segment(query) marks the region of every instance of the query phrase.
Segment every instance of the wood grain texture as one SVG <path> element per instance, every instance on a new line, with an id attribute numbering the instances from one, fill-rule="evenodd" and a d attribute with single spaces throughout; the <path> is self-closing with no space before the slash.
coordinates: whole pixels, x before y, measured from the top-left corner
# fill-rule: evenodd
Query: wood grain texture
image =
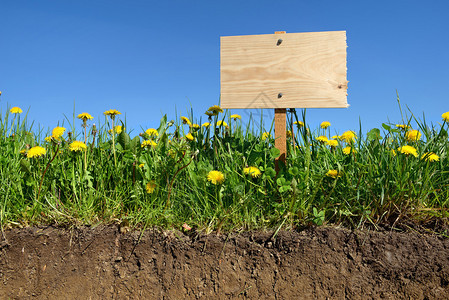
<path id="1" fill-rule="evenodd" d="M 286 159 L 287 146 L 286 127 L 286 108 L 276 108 L 275 111 L 275 147 L 280 150 L 280 156 L 275 159 L 275 165 L 276 173 L 280 172 L 279 171 L 279 161 L 282 161 L 285 165 Z"/>
<path id="2" fill-rule="evenodd" d="M 346 32 L 342 31 L 327 32 L 293 33 L 221 37 L 221 100 L 220 107 L 225 108 L 295 108 L 348 107 L 347 101 Z M 278 97 L 281 92 L 283 97 Z M 279 39 L 283 40 L 279 43 Z"/>

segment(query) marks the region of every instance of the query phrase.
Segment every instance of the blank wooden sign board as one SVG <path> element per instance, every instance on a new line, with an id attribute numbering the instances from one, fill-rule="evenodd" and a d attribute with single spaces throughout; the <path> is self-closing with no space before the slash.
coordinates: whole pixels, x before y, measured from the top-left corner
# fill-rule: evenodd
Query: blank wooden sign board
<path id="1" fill-rule="evenodd" d="M 293 33 L 221 37 L 221 94 L 220 107 L 225 108 L 331 108 L 348 107 L 347 101 L 346 58 L 346 31 L 332 31 L 327 32 Z"/>
<path id="2" fill-rule="evenodd" d="M 343 108 L 348 107 L 347 100 L 346 31 L 331 31 L 326 32 L 292 33 L 278 32 L 274 34 L 221 37 L 221 85 L 220 106 L 225 109 L 232 108 L 275 108 L 275 146 L 281 151 L 281 155 L 275 164 L 278 171 L 278 160 L 286 161 L 286 108 Z"/>

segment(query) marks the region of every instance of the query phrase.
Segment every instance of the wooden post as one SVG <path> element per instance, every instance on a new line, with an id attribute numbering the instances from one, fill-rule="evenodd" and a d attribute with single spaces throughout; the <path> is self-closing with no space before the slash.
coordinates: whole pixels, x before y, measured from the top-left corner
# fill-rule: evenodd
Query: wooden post
<path id="1" fill-rule="evenodd" d="M 280 150 L 280 155 L 275 161 L 275 165 L 276 173 L 280 172 L 279 171 L 279 161 L 282 161 L 285 165 L 286 159 L 286 145 L 287 141 L 286 132 L 286 108 L 276 108 L 275 111 L 275 147 Z"/>
<path id="2" fill-rule="evenodd" d="M 275 147 L 280 150 L 280 156 L 275 159 L 275 166 L 276 174 L 278 174 L 280 168 L 279 165 L 279 161 L 285 164 L 286 162 L 286 145 L 287 141 L 286 132 L 286 108 L 275 108 Z M 275 34 L 285 34 L 285 31 L 276 31 Z M 278 98 L 282 98 L 282 91 L 279 91 Z"/>

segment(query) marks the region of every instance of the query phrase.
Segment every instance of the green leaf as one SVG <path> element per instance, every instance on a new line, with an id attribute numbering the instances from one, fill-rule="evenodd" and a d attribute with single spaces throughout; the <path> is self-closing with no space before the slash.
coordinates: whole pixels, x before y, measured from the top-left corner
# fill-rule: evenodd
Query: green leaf
<path id="1" fill-rule="evenodd" d="M 26 173 L 31 174 L 31 168 L 30 163 L 29 161 L 25 159 L 21 159 L 20 164 L 21 170 Z"/>
<path id="2" fill-rule="evenodd" d="M 299 175 L 299 171 L 298 167 L 294 166 L 296 167 L 290 167 L 288 171 L 290 175 L 291 174 L 292 176 L 296 176 Z"/>
<path id="3" fill-rule="evenodd" d="M 264 174 L 268 177 L 272 179 L 276 176 L 276 174 L 275 170 L 271 167 L 267 167 Z"/>
<path id="4" fill-rule="evenodd" d="M 118 141 L 120 145 L 121 145 L 124 150 L 129 150 L 130 148 L 130 144 L 131 140 L 129 135 L 123 130 L 118 136 Z"/>
<path id="5" fill-rule="evenodd" d="M 390 131 L 391 131 L 392 128 L 388 125 L 386 123 L 382 123 L 382 126 L 385 130 Z"/>
<path id="6" fill-rule="evenodd" d="M 140 141 L 140 137 L 138 136 L 137 136 L 133 138 L 130 143 L 130 149 L 134 154 L 139 149 L 141 145 Z"/>
<path id="7" fill-rule="evenodd" d="M 270 154 L 273 159 L 274 159 L 280 156 L 280 150 L 276 148 L 271 148 L 270 150 Z"/>
<path id="8" fill-rule="evenodd" d="M 371 141 L 382 139 L 382 137 L 380 135 L 380 129 L 376 128 L 374 128 L 370 130 L 367 134 L 367 139 Z"/>

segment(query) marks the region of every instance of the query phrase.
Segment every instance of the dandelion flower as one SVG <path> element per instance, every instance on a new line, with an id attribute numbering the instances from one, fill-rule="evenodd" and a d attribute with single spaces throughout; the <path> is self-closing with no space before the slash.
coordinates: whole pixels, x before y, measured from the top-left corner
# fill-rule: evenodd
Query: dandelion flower
<path id="1" fill-rule="evenodd" d="M 356 150 L 350 146 L 346 146 L 346 147 L 342 149 L 342 150 L 345 155 L 349 155 L 352 151 L 352 153 L 356 153 Z"/>
<path id="2" fill-rule="evenodd" d="M 300 121 L 295 121 L 293 124 L 297 125 L 299 127 L 303 127 L 304 126 L 304 122 Z"/>
<path id="3" fill-rule="evenodd" d="M 50 141 L 51 143 L 52 137 L 50 136 L 48 136 L 44 138 L 45 141 L 49 143 Z"/>
<path id="4" fill-rule="evenodd" d="M 35 146 L 35 147 L 30 148 L 27 153 L 27 157 L 30 158 L 38 157 L 42 156 L 46 154 L 46 152 L 45 148 L 39 146 Z"/>
<path id="5" fill-rule="evenodd" d="M 223 110 L 217 105 L 213 105 L 215 106 L 212 106 L 204 113 L 209 116 L 209 117 L 218 115 L 219 113 L 223 113 Z"/>
<path id="6" fill-rule="evenodd" d="M 332 170 L 328 170 L 328 173 L 327 171 L 326 176 L 334 178 L 340 177 L 341 176 L 338 171 L 339 170 L 334 170 L 334 169 Z"/>
<path id="7" fill-rule="evenodd" d="M 13 107 L 10 109 L 10 113 L 14 114 L 18 114 L 22 113 L 22 109 L 19 107 Z"/>
<path id="8" fill-rule="evenodd" d="M 322 143 L 324 143 L 328 142 L 328 138 L 325 136 L 319 136 L 315 138 L 316 140 Z"/>
<path id="9" fill-rule="evenodd" d="M 66 129 L 63 127 L 55 127 L 52 131 L 52 138 L 56 140 L 60 140 L 60 139 L 64 133 Z"/>
<path id="10" fill-rule="evenodd" d="M 226 122 L 221 120 L 218 120 L 217 122 L 217 126 L 223 126 L 227 127 L 228 126 Z"/>
<path id="11" fill-rule="evenodd" d="M 263 140 L 261 141 L 264 141 L 271 136 L 270 135 L 268 132 L 264 132 L 262 135 L 261 139 Z"/>
<path id="12" fill-rule="evenodd" d="M 152 140 L 146 140 L 142 142 L 141 147 L 143 148 L 156 147 L 157 145 L 157 143 Z"/>
<path id="13" fill-rule="evenodd" d="M 289 138 L 291 138 L 293 135 L 291 130 L 287 130 L 286 132 L 286 136 Z"/>
<path id="14" fill-rule="evenodd" d="M 248 174 L 252 176 L 250 177 L 256 178 L 261 176 L 261 172 L 259 168 L 251 166 L 243 169 L 244 174 L 248 175 Z"/>
<path id="15" fill-rule="evenodd" d="M 145 133 L 151 137 L 155 137 L 158 136 L 158 132 L 157 130 L 153 128 L 150 128 L 146 130 Z"/>
<path id="16" fill-rule="evenodd" d="M 80 114 L 76 117 L 79 119 L 83 120 L 84 122 L 88 120 L 92 120 L 93 118 L 89 113 L 85 113 L 85 112 Z"/>
<path id="17" fill-rule="evenodd" d="M 151 181 L 147 183 L 146 186 L 146 190 L 148 194 L 149 194 L 153 193 L 155 189 L 157 186 L 155 182 L 153 181 Z"/>
<path id="18" fill-rule="evenodd" d="M 202 127 L 206 127 L 206 128 L 210 127 L 210 123 L 208 122 L 206 122 L 202 124 Z"/>
<path id="19" fill-rule="evenodd" d="M 327 129 L 330 125 L 331 127 L 331 123 L 327 121 L 325 121 L 321 123 L 320 126 L 322 129 Z"/>
<path id="20" fill-rule="evenodd" d="M 80 141 L 73 141 L 69 146 L 70 151 L 77 152 L 86 150 L 87 148 L 86 144 Z"/>
<path id="21" fill-rule="evenodd" d="M 342 140 L 347 143 L 351 143 L 355 140 L 356 136 L 357 135 L 353 132 L 355 131 L 346 131 L 340 136 L 340 140 Z"/>
<path id="22" fill-rule="evenodd" d="M 195 131 L 196 130 L 200 129 L 200 125 L 198 124 L 192 124 L 191 129 L 192 127 Z"/>
<path id="23" fill-rule="evenodd" d="M 114 127 L 114 130 L 111 129 L 108 131 L 111 135 L 114 131 L 114 133 L 119 134 L 123 131 L 123 129 L 121 125 L 118 125 Z"/>
<path id="24" fill-rule="evenodd" d="M 449 111 L 447 112 L 442 114 L 442 117 L 444 121 L 449 122 Z"/>
<path id="25" fill-rule="evenodd" d="M 240 119 L 241 119 L 241 116 L 237 114 L 234 114 L 230 116 L 231 118 L 235 120 Z"/>
<path id="26" fill-rule="evenodd" d="M 192 141 L 194 140 L 194 136 L 190 133 L 188 133 L 185 137 L 187 140 Z"/>
<path id="27" fill-rule="evenodd" d="M 395 126 L 398 128 L 405 130 L 407 130 L 411 128 L 410 126 L 403 124 L 396 124 Z"/>
<path id="28" fill-rule="evenodd" d="M 112 117 L 110 118 L 113 119 L 114 119 L 116 115 L 118 115 L 122 113 L 114 109 L 110 109 L 112 110 L 105 111 L 104 114 L 104 115 Z"/>
<path id="29" fill-rule="evenodd" d="M 422 155 L 421 159 L 425 159 L 425 160 L 430 162 L 439 161 L 439 156 L 433 152 L 427 152 Z"/>
<path id="30" fill-rule="evenodd" d="M 338 146 L 338 141 L 334 139 L 330 139 L 332 140 L 328 140 L 326 143 L 327 145 L 334 148 Z"/>
<path id="31" fill-rule="evenodd" d="M 210 171 L 207 176 L 207 180 L 211 182 L 211 183 L 215 185 L 223 183 L 225 179 L 223 173 L 219 171 L 213 170 L 214 171 Z"/>
<path id="32" fill-rule="evenodd" d="M 416 157 L 418 157 L 417 151 L 414 147 L 407 145 L 403 146 L 398 148 L 398 152 L 402 153 L 406 155 L 410 155 L 410 154 Z"/>
<path id="33" fill-rule="evenodd" d="M 138 164 L 140 165 L 137 167 L 142 168 L 144 167 L 144 163 L 140 163 L 142 164 Z"/>
<path id="34" fill-rule="evenodd" d="M 192 124 L 191 122 L 187 117 L 181 116 L 182 123 L 185 124 L 189 125 L 190 127 Z"/>
<path id="35" fill-rule="evenodd" d="M 405 136 L 407 141 L 410 142 L 412 142 L 420 140 L 421 136 L 421 133 L 417 130 L 411 130 L 407 132 L 406 132 Z"/>

